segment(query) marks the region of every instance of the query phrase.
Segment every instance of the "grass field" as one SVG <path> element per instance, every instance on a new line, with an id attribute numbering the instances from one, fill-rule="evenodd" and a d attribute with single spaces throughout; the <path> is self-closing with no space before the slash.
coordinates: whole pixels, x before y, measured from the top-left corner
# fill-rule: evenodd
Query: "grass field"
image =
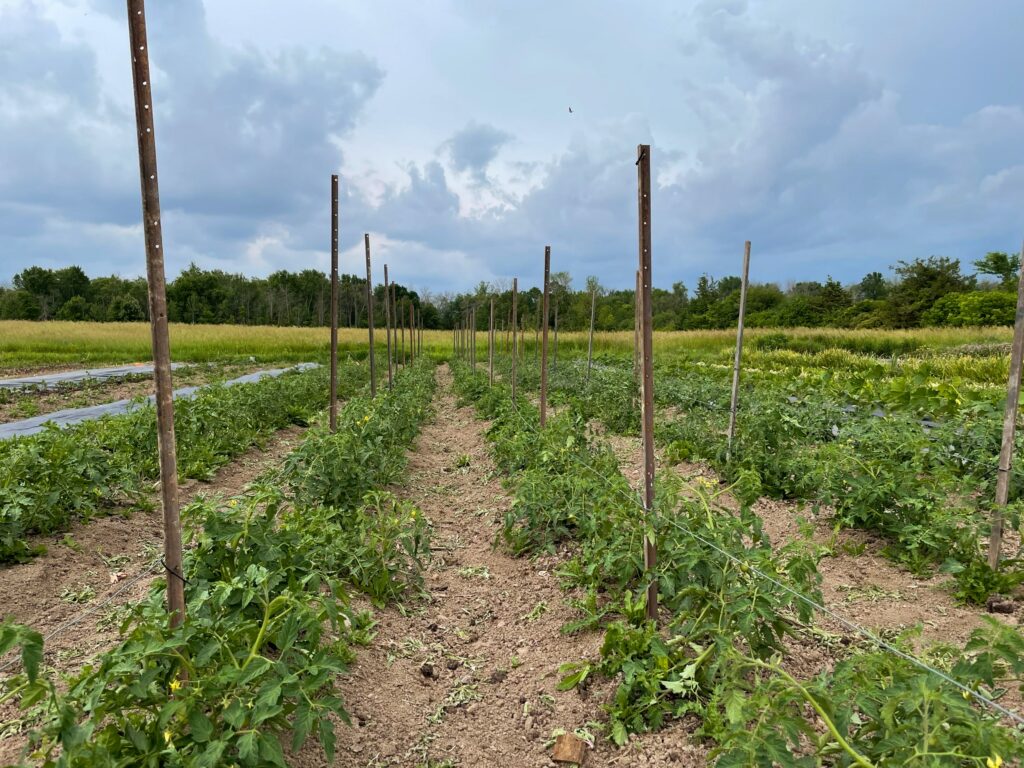
<path id="1" fill-rule="evenodd" d="M 116 364 L 150 359 L 150 331 L 147 323 L 112 323 L 0 321 L 0 369 L 22 369 L 79 364 Z M 227 361 L 255 357 L 258 362 L 324 361 L 328 355 L 329 330 L 325 328 L 171 324 L 172 358 L 182 362 Z M 940 352 L 961 347 L 1007 343 L 1011 337 L 1010 328 L 971 328 L 892 331 L 817 329 L 754 329 L 745 336 L 752 351 L 760 348 L 789 350 L 805 353 L 837 348 L 861 354 L 890 355 L 931 351 Z M 736 334 L 733 330 L 712 331 L 656 332 L 655 348 L 659 355 L 695 358 L 713 358 L 732 348 Z M 632 332 L 602 332 L 595 335 L 595 352 L 629 354 L 633 346 Z M 339 346 L 342 354 L 366 354 L 367 329 L 339 329 Z M 428 352 L 440 357 L 451 351 L 450 331 L 427 331 L 424 340 Z M 560 352 L 577 353 L 587 350 L 587 333 L 560 333 Z M 477 333 L 478 348 L 486 351 L 487 332 Z M 528 331 L 525 341 L 526 350 L 533 350 L 534 334 Z M 384 335 L 378 332 L 375 340 L 380 351 L 384 349 Z"/>

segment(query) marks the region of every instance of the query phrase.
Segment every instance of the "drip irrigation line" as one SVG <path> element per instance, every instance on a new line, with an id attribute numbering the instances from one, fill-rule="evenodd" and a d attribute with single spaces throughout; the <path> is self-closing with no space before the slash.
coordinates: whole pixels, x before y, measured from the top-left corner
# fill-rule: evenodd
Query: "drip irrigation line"
<path id="1" fill-rule="evenodd" d="M 846 628 L 860 635 L 879 648 L 900 658 L 921 670 L 933 675 L 1020 725 L 1024 725 L 1024 716 L 1004 706 L 958 681 L 949 675 L 929 665 L 911 654 L 905 652 L 865 628 L 778 580 L 698 534 L 664 515 L 659 515 L 660 519 L 664 520 L 682 532 L 736 564 L 745 567 L 752 573 L 771 583 L 807 605 L 838 622 Z M 643 512 L 647 511 L 639 499 L 615 486 L 596 469 L 578 457 L 570 456 L 575 463 L 588 470 L 611 490 L 616 492 Z M 532 432 L 537 433 L 536 428 L 527 422 L 513 401 L 513 411 L 524 425 Z"/>

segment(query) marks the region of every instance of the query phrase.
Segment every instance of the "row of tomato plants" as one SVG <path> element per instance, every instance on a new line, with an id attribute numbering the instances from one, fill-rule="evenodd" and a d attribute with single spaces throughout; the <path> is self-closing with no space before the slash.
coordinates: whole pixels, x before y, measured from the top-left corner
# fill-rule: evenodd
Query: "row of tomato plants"
<path id="1" fill-rule="evenodd" d="M 954 418 L 925 399 L 915 406 L 843 395 L 844 389 L 831 390 L 817 378 L 754 376 L 744 380 L 736 439 L 729 453 L 727 444 L 730 371 L 703 367 L 671 365 L 656 376 L 656 404 L 671 414 L 656 424 L 656 436 L 668 461 L 705 460 L 729 483 L 742 483 L 769 496 L 830 506 L 838 525 L 876 531 L 887 539 L 886 553 L 919 576 L 939 568 L 953 575 L 955 596 L 982 605 L 992 593 L 1012 594 L 1024 580 L 1024 562 L 1010 557 L 996 571 L 988 566 L 986 549 L 1001 430 L 1001 405 L 987 400 L 962 403 Z M 620 363 L 605 361 L 587 377 L 581 361 L 567 361 L 555 371 L 551 381 L 552 402 L 569 402 L 588 418 L 598 419 L 615 432 L 636 434 L 639 430 L 639 403 L 631 371 Z M 1007 516 L 1010 527 L 1019 529 L 1022 521 L 1024 474 L 1019 467 L 1012 474 L 1012 494 Z M 525 389 L 537 386 L 536 369 L 529 366 L 522 372 Z"/>
<path id="2" fill-rule="evenodd" d="M 147 490 L 159 475 L 155 407 L 149 403 L 130 413 L 80 423 L 63 429 L 53 425 L 38 434 L 0 442 L 0 563 L 25 561 L 43 550 L 40 545 L 31 543 L 28 537 L 64 531 L 72 523 L 125 503 L 137 505 L 150 503 Z M 175 401 L 175 427 L 179 472 L 183 478 L 207 479 L 218 468 L 287 425 L 305 423 L 327 403 L 327 370 L 317 369 L 290 372 L 253 383 L 206 386 L 192 398 Z M 339 372 L 340 397 L 348 398 L 366 385 L 365 367 L 353 361 L 344 361 Z"/>
<path id="3" fill-rule="evenodd" d="M 348 719 L 333 682 L 352 657 L 352 646 L 372 637 L 370 616 L 351 610 L 347 589 L 357 589 L 381 605 L 422 589 L 422 567 L 429 554 L 430 527 L 415 507 L 381 490 L 403 473 L 406 451 L 429 412 L 434 383 L 433 366 L 421 365 L 402 371 L 392 392 L 354 398 L 341 410 L 337 432 L 316 426 L 281 467 L 258 481 L 244 495 L 225 501 L 201 500 L 182 509 L 187 533 L 184 572 L 187 618 L 179 628 L 168 629 L 164 579 L 158 579 L 122 626 L 122 641 L 72 678 L 59 683 L 42 668 L 43 646 L 38 632 L 12 623 L 0 625 L 0 654 L 20 645 L 23 672 L 0 683 L 0 700 L 17 699 L 37 724 L 30 737 L 31 759 L 40 765 L 73 768 L 117 766 L 285 766 L 285 743 L 297 751 L 313 733 L 331 760 L 334 749 L 334 718 Z"/>
<path id="4" fill-rule="evenodd" d="M 587 432 L 588 416 L 571 402 L 540 431 L 536 408 L 522 398 L 513 404 L 504 385 L 489 387 L 485 376 L 458 368 L 458 391 L 492 422 L 488 432 L 496 462 L 515 493 L 500 534 L 501 542 L 515 554 L 528 555 L 567 546 L 573 554 L 559 571 L 567 587 L 584 589 L 586 598 L 577 602 L 582 617 L 565 630 L 601 628 L 605 635 L 599 659 L 566 665 L 562 688 L 585 686 L 597 675 L 617 679 L 618 687 L 608 707 L 612 740 L 623 744 L 630 734 L 657 728 L 690 712 L 701 719 L 695 736 L 709 741 L 717 765 L 984 765 L 1024 756 L 1020 732 L 1003 726 L 998 717 L 940 678 L 901 657 L 869 645 L 851 644 L 831 669 L 801 681 L 786 668 L 786 644 L 807 641 L 803 628 L 815 618 L 809 604 L 796 594 L 820 601 L 815 553 L 798 543 L 772 548 L 750 506 L 758 494 L 737 486 L 743 505 L 735 515 L 714 508 L 708 488 L 683 489 L 676 473 L 660 473 L 655 511 L 644 516 L 610 449 Z M 1024 676 L 1024 639 L 1013 629 L 993 621 L 974 634 L 965 649 L 942 648 L 930 659 L 972 690 L 996 697 Z M 663 621 L 660 629 L 645 619 L 644 582 L 656 577 Z M 645 534 L 654 537 L 660 557 L 653 573 L 644 572 L 641 547 Z"/>

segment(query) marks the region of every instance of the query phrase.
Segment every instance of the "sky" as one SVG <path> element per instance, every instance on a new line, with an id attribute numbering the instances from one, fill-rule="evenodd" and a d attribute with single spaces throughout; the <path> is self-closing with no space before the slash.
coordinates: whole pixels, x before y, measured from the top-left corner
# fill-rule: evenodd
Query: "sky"
<path id="1" fill-rule="evenodd" d="M 341 176 L 341 270 L 363 273 L 363 232 L 370 233 L 377 281 L 385 261 L 399 283 L 434 292 L 466 290 L 481 282 L 539 284 L 545 244 L 552 246 L 552 270 L 570 272 L 578 289 L 590 274 L 612 289 L 631 286 L 637 258 L 636 145 L 651 144 L 653 277 L 658 286 L 739 272 L 744 240 L 752 240 L 751 280 L 780 283 L 833 277 L 847 283 L 903 260 L 942 254 L 969 262 L 992 250 L 1017 251 L 1024 233 L 1024 51 L 1024 4 L 1016 0 L 759 0 L 613 2 L 609 0 L 367 0 L 151 0 L 147 8 L 168 277 L 190 264 L 262 277 L 278 269 L 330 268 L 330 174 Z M 145 274 L 125 1 L 116 0 L 0 0 L 0 284 L 27 266 L 82 266 L 90 276 Z"/>

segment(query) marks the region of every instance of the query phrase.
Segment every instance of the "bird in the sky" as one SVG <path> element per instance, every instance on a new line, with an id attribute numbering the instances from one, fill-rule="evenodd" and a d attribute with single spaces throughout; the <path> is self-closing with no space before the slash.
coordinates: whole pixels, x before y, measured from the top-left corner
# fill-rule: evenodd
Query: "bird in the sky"
<path id="1" fill-rule="evenodd" d="M 568 109 L 569 113 L 572 114 L 573 114 L 573 110 L 571 106 Z"/>

